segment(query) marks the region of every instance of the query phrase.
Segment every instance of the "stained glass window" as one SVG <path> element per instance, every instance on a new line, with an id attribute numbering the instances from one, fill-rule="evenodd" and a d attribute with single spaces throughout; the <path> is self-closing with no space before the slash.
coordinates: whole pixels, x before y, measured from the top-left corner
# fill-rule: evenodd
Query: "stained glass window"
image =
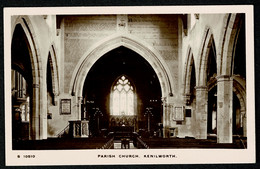
<path id="1" fill-rule="evenodd" d="M 114 115 L 128 115 L 126 116 L 134 115 L 134 94 L 133 87 L 128 79 L 124 76 L 122 76 L 115 84 L 112 89 L 111 96 L 112 101 L 111 102 L 112 111 L 111 114 Z"/>

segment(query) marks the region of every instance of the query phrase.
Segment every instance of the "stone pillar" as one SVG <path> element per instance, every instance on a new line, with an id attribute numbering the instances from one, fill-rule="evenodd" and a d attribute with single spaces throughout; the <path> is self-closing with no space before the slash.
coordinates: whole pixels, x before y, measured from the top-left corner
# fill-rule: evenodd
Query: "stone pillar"
<path id="1" fill-rule="evenodd" d="M 39 89 L 39 84 L 34 84 L 32 85 L 33 95 L 31 101 L 33 102 L 31 103 L 32 107 L 30 110 L 30 130 L 29 132 L 30 138 L 28 139 L 33 140 L 39 140 L 40 138 L 40 111 L 39 106 L 40 108 L 39 101 L 39 94 L 40 96 Z"/>
<path id="2" fill-rule="evenodd" d="M 196 121 L 196 138 L 199 139 L 207 139 L 207 122 L 208 104 L 208 91 L 207 86 L 197 86 L 195 87 L 196 91 L 196 111 L 195 115 Z"/>
<path id="3" fill-rule="evenodd" d="M 166 103 L 164 106 L 164 116 L 163 120 L 164 118 L 163 127 L 163 138 L 167 138 L 168 134 L 168 107 Z"/>
<path id="4" fill-rule="evenodd" d="M 78 120 L 81 120 L 81 111 L 83 99 L 81 96 L 79 96 L 77 102 L 78 100 L 77 106 L 78 104 Z"/>
<path id="5" fill-rule="evenodd" d="M 47 139 L 48 134 L 47 130 L 48 132 L 47 119 L 47 97 L 44 97 L 48 95 L 46 95 L 44 96 L 39 98 L 38 103 L 39 101 L 39 110 L 38 108 L 39 114 L 40 125 L 39 134 L 40 134 L 39 138 L 40 140 L 45 139 Z"/>
<path id="6" fill-rule="evenodd" d="M 222 75 L 224 76 L 218 76 L 217 79 L 217 142 L 220 143 L 232 143 L 233 139 L 232 138 L 232 122 L 233 102 L 233 89 L 232 91 L 233 84 L 233 80 L 228 76 Z"/>
<path id="7" fill-rule="evenodd" d="M 43 139 L 47 139 L 48 134 L 47 132 L 48 128 L 47 124 L 48 126 L 47 117 L 47 109 L 45 109 L 40 112 L 43 113 L 39 115 L 40 121 L 40 137 L 41 141 Z"/>
<path id="8" fill-rule="evenodd" d="M 59 94 L 58 93 L 54 93 L 54 99 L 53 97 L 54 101 L 53 102 L 54 106 L 57 106 L 58 104 L 58 96 Z"/>
<path id="9" fill-rule="evenodd" d="M 161 99 L 162 99 L 163 114 L 163 138 L 166 138 L 166 127 L 167 113 L 167 108 L 166 97 L 162 97 Z"/>
<path id="10" fill-rule="evenodd" d="M 241 110 L 242 120 L 243 133 L 243 137 L 247 137 L 247 119 L 245 110 Z"/>

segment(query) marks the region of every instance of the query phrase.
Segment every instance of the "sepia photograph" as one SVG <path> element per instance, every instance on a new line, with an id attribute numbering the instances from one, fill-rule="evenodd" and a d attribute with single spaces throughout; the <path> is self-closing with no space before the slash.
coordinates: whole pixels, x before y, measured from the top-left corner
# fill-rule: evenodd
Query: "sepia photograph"
<path id="1" fill-rule="evenodd" d="M 147 164 L 255 163 L 255 116 L 254 65 L 253 6 L 166 6 L 157 8 L 151 7 L 121 7 L 9 8 L 4 8 L 5 107 L 6 165 L 16 166 L 23 165 L 54 165 Z"/>

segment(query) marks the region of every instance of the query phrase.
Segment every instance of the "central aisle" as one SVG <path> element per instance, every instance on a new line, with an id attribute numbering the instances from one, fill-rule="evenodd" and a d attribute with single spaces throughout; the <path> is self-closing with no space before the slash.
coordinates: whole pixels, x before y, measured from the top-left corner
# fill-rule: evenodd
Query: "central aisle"
<path id="1" fill-rule="evenodd" d="M 114 140 L 114 149 L 121 149 L 121 141 L 119 140 Z M 136 149 L 138 148 L 134 147 L 133 142 L 134 141 L 130 141 L 130 149 Z"/>

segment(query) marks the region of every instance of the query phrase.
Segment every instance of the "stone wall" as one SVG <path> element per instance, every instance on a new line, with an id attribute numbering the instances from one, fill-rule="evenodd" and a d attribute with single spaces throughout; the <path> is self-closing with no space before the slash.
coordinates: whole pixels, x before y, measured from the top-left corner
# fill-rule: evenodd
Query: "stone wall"
<path id="1" fill-rule="evenodd" d="M 129 15 L 128 18 L 129 21 L 128 26 L 128 32 L 146 41 L 157 50 L 166 62 L 172 74 L 174 81 L 178 81 L 178 15 Z M 174 91 L 178 92 L 178 83 L 174 83 Z"/>
<path id="2" fill-rule="evenodd" d="M 61 61 L 60 63 L 61 67 L 60 74 L 61 72 L 60 81 L 61 91 L 64 91 L 64 95 L 70 95 L 71 90 L 69 85 L 73 79 L 73 72 L 77 71 L 76 65 L 80 62 L 81 59 L 85 57 L 85 54 L 91 47 L 110 36 L 119 32 L 129 34 L 142 40 L 154 48 L 153 50 L 157 51 L 166 63 L 171 74 L 169 75 L 176 83 L 172 84 L 173 90 L 178 96 L 178 75 L 179 71 L 178 62 L 179 62 L 178 55 L 178 15 L 125 15 L 121 16 L 113 15 L 96 15 L 94 16 L 67 16 L 63 17 L 60 36 L 61 40 L 61 51 L 60 55 Z M 62 117 L 65 115 L 57 115 L 53 116 L 53 123 L 55 120 L 55 125 L 49 122 L 49 126 L 58 130 L 57 126 L 64 126 L 66 121 L 71 118 L 75 118 L 79 117 L 77 107 L 73 106 L 72 109 L 72 113 L 71 117 Z M 120 20 L 124 19 L 125 27 L 123 28 L 119 28 Z M 73 102 L 77 103 L 77 97 L 72 97 Z"/>
<path id="3" fill-rule="evenodd" d="M 64 39 L 62 39 L 64 46 L 64 84 L 69 84 L 71 80 L 73 71 L 80 59 L 84 54 L 91 46 L 99 41 L 104 38 L 116 32 L 116 15 L 101 16 L 97 15 L 98 16 L 72 16 L 64 17 Z M 64 92 L 67 93 L 69 92 L 69 85 L 64 85 Z"/>
<path id="4" fill-rule="evenodd" d="M 101 16 L 70 16 L 64 18 L 64 84 L 69 84 L 71 80 L 73 71 L 76 65 L 87 50 L 96 43 L 109 36 L 117 32 L 117 15 L 103 15 Z M 172 73 L 174 80 L 178 81 L 178 20 L 177 16 L 172 16 L 164 15 L 160 16 L 156 15 L 128 15 L 127 33 L 137 37 L 145 41 L 155 48 L 161 55 L 165 60 L 168 66 Z M 66 93 L 70 92 L 69 85 L 64 85 L 64 92 Z M 173 86 L 177 92 L 177 85 Z"/>

